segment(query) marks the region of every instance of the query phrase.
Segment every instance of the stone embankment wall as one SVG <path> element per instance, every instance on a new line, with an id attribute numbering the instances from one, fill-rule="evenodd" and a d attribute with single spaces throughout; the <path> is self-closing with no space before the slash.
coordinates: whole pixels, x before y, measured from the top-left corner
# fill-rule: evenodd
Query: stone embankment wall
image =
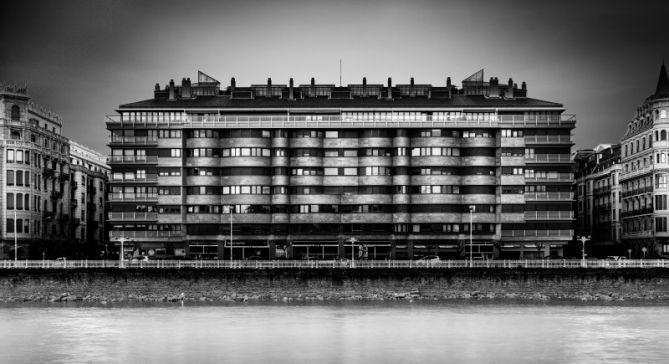
<path id="1" fill-rule="evenodd" d="M 68 270 L 0 270 L 0 303 L 33 302 L 60 302 L 79 301 L 104 304 L 142 302 L 283 302 L 424 300 L 431 301 L 468 299 L 485 300 L 546 301 L 658 301 L 669 302 L 669 269 L 583 270 L 578 269 L 564 270 L 501 269 L 491 270 L 382 269 L 246 270 L 165 270 L 72 269 Z"/>

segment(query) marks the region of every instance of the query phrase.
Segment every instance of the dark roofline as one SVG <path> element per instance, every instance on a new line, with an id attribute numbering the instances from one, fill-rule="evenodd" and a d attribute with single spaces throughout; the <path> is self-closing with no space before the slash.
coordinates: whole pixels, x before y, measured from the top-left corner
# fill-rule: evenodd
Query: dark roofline
<path id="1" fill-rule="evenodd" d="M 191 108 L 216 109 L 256 108 L 261 109 L 302 109 L 325 108 L 342 109 L 347 108 L 370 109 L 415 108 L 540 108 L 547 109 L 564 108 L 562 104 L 530 98 L 512 99 L 506 99 L 486 98 L 482 96 L 455 95 L 450 98 L 409 97 L 405 98 L 390 99 L 371 97 L 355 97 L 348 99 L 332 99 L 325 97 L 312 97 L 292 100 L 273 97 L 261 97 L 253 99 L 234 99 L 227 95 L 200 97 L 192 99 L 162 100 L 152 99 L 119 105 L 119 109 L 151 108 L 156 109 L 187 109 Z"/>

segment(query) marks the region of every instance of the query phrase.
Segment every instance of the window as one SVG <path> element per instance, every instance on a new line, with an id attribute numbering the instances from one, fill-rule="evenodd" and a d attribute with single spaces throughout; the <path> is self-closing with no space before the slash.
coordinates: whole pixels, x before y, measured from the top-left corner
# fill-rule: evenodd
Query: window
<path id="1" fill-rule="evenodd" d="M 14 193 L 7 193 L 6 202 L 7 200 L 6 205 L 8 210 L 13 210 L 14 208 Z"/>
<path id="2" fill-rule="evenodd" d="M 11 108 L 11 118 L 13 121 L 17 121 L 20 120 L 20 110 L 19 106 L 15 105 L 14 104 Z"/>
<path id="3" fill-rule="evenodd" d="M 655 220 L 655 231 L 658 232 L 667 232 L 667 218 L 665 217 L 656 217 Z"/>
<path id="4" fill-rule="evenodd" d="M 23 171 L 19 171 L 21 170 L 17 171 L 16 172 L 16 185 L 19 186 L 23 186 Z"/>
<path id="5" fill-rule="evenodd" d="M 660 173 L 655 176 L 655 187 L 658 188 L 666 188 L 667 186 L 667 175 L 664 173 Z"/>
<path id="6" fill-rule="evenodd" d="M 337 135 L 339 134 L 338 131 L 326 131 L 325 134 L 325 138 L 336 138 L 340 137 Z"/>
<path id="7" fill-rule="evenodd" d="M 181 157 L 181 149 L 170 149 L 170 156 L 173 157 Z"/>
<path id="8" fill-rule="evenodd" d="M 344 168 L 344 175 L 347 176 L 353 176 L 357 175 L 357 168 Z"/>
<path id="9" fill-rule="evenodd" d="M 7 162 L 14 162 L 15 156 L 15 150 L 12 149 L 8 149 L 7 152 Z"/>
<path id="10" fill-rule="evenodd" d="M 7 170 L 6 173 L 6 185 L 9 186 L 13 186 L 14 184 L 14 171 L 12 170 Z"/>

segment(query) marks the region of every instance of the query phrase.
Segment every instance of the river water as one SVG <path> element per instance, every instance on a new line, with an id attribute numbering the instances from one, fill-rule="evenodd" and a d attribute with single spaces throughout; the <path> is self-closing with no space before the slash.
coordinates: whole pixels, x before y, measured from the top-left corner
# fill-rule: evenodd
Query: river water
<path id="1" fill-rule="evenodd" d="M 472 304 L 464 303 L 430 304 L 408 304 L 194 306 L 120 307 L 0 307 L 0 363 L 78 362 L 144 363 L 477 363 L 669 363 L 669 306 L 549 305 Z"/>

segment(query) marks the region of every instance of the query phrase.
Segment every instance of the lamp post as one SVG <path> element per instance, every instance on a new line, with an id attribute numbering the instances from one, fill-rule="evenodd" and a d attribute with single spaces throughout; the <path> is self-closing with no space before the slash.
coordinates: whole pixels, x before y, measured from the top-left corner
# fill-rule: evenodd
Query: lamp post
<path id="1" fill-rule="evenodd" d="M 631 255 L 632 249 L 628 249 L 627 251 L 628 253 L 628 259 L 631 259 Z"/>
<path id="2" fill-rule="evenodd" d="M 352 261 L 356 260 L 355 259 L 354 254 L 354 246 L 357 241 L 358 240 L 354 237 L 352 237 L 348 240 L 351 242 L 352 252 Z"/>
<path id="3" fill-rule="evenodd" d="M 230 259 L 228 260 L 232 261 L 233 259 L 233 220 L 232 215 L 233 209 L 233 205 L 228 205 L 227 207 L 229 216 L 230 228 Z"/>
<path id="4" fill-rule="evenodd" d="M 14 260 L 17 261 L 18 257 L 18 253 L 17 234 L 17 213 L 15 209 L 14 214 L 14 220 L 13 224 L 14 230 L 14 237 L 15 249 L 14 248 L 15 255 Z"/>
<path id="5" fill-rule="evenodd" d="M 643 259 L 646 259 L 647 247 L 642 247 Z"/>
<path id="6" fill-rule="evenodd" d="M 585 250 L 585 243 L 590 240 L 590 236 L 581 236 L 576 239 L 582 242 L 582 266 L 584 267 L 586 266 L 585 261 L 585 255 L 586 257 Z"/>
<path id="7" fill-rule="evenodd" d="M 120 245 L 119 263 L 121 268 L 125 267 L 124 266 L 124 243 L 129 239 L 127 239 L 124 237 L 119 237 L 118 241 L 120 242 L 121 246 Z"/>
<path id="8" fill-rule="evenodd" d="M 475 211 L 475 205 L 469 205 L 470 221 L 470 268 L 474 267 L 473 266 L 473 214 Z"/>

